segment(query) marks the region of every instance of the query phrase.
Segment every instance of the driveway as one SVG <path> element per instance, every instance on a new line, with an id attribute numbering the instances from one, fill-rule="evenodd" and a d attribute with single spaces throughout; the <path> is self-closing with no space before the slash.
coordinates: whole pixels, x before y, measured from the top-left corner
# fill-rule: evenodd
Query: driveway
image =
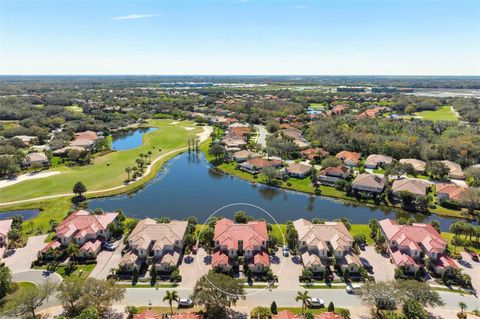
<path id="1" fill-rule="evenodd" d="M 49 279 L 54 282 L 58 284 L 62 282 L 62 277 L 58 274 L 54 272 L 45 270 L 28 270 L 21 272 L 16 272 L 12 274 L 12 280 L 15 282 L 32 282 L 38 285 Z"/>
<path id="2" fill-rule="evenodd" d="M 183 256 L 183 260 L 181 265 L 179 267 L 181 277 L 182 275 L 182 280 L 178 288 L 188 288 L 193 289 L 196 283 L 203 275 L 208 273 L 211 268 L 208 254 L 206 252 L 203 248 L 199 248 L 197 254 L 195 255 L 192 254 Z"/>
<path id="3" fill-rule="evenodd" d="M 102 250 L 97 257 L 97 263 L 95 267 L 91 273 L 89 277 L 100 279 L 106 279 L 109 274 L 112 268 L 117 268 L 122 257 L 121 253 L 125 245 L 122 239 L 116 242 L 117 248 L 113 251 Z"/>
<path id="4" fill-rule="evenodd" d="M 376 252 L 374 246 L 365 246 L 365 251 L 361 251 L 360 258 L 366 259 L 373 268 L 373 275 L 376 281 L 390 281 L 394 280 L 394 273 L 395 267 L 390 261 L 389 257 L 385 257 L 381 255 Z"/>
<path id="5" fill-rule="evenodd" d="M 293 289 L 298 290 L 300 286 L 299 277 L 301 275 L 303 268 L 300 256 L 294 256 L 290 255 L 287 257 L 282 256 L 282 249 L 278 249 L 275 256 L 271 260 L 271 268 L 274 274 L 278 276 L 278 289 Z"/>
<path id="6" fill-rule="evenodd" d="M 48 235 L 42 235 L 36 236 L 29 237 L 27 243 L 25 247 L 14 250 L 12 254 L 4 258 L 5 265 L 9 267 L 13 274 L 19 272 L 23 272 L 29 270 L 33 261 L 37 260 L 37 254 L 40 250 L 44 248 L 46 244 L 45 241 Z"/>
<path id="7" fill-rule="evenodd" d="M 477 294 L 480 294 L 480 262 L 473 261 L 471 257 L 468 253 L 464 252 L 461 252 L 462 258 L 462 260 L 458 260 L 455 262 L 459 265 L 463 272 L 471 276 L 472 282 L 473 287 L 477 290 Z M 479 303 L 479 309 L 480 307 L 480 301 Z"/>
<path id="8" fill-rule="evenodd" d="M 260 145 L 265 148 L 266 146 L 266 137 L 268 136 L 268 132 L 264 125 L 254 125 L 259 134 L 257 142 Z"/>

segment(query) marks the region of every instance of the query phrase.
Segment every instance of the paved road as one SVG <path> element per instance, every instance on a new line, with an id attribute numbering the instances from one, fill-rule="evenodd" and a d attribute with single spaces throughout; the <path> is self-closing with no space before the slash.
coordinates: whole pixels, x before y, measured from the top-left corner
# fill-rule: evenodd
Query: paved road
<path id="1" fill-rule="evenodd" d="M 0 203 L 0 206 L 6 206 L 19 204 L 28 202 L 45 200 L 46 199 L 50 199 L 69 196 L 73 196 L 76 194 L 70 193 L 65 193 L 61 194 L 58 194 L 39 197 L 16 201 Z M 151 170 L 155 163 L 173 154 L 187 150 L 187 146 L 182 148 L 175 149 L 161 155 L 157 158 L 149 165 L 145 171 L 144 175 L 137 180 L 137 182 L 149 174 Z M 111 188 L 91 191 L 84 193 L 87 195 L 103 193 L 112 191 L 124 188 L 130 184 L 123 184 Z M 200 143 L 206 140 L 210 135 L 212 128 L 210 127 L 204 127 L 204 131 L 197 134 L 199 138 Z"/>
<path id="2" fill-rule="evenodd" d="M 47 237 L 47 235 L 41 235 L 39 236 L 35 236 L 29 237 L 26 246 L 22 248 L 15 249 L 10 256 L 4 258 L 3 260 L 7 266 L 11 269 L 12 273 L 21 272 L 29 270 L 33 261 L 37 259 L 37 253 L 46 245 L 45 240 Z"/>
<path id="3" fill-rule="evenodd" d="M 27 270 L 27 271 L 12 273 L 12 280 L 15 282 L 32 282 L 38 285 L 49 279 L 54 282 L 58 284 L 62 282 L 62 277 L 58 274 L 54 272 L 45 270 Z"/>
<path id="4" fill-rule="evenodd" d="M 257 143 L 261 145 L 262 147 L 266 147 L 266 138 L 269 134 L 267 130 L 264 125 L 254 125 L 254 126 L 257 130 L 259 133 L 258 139 Z"/>

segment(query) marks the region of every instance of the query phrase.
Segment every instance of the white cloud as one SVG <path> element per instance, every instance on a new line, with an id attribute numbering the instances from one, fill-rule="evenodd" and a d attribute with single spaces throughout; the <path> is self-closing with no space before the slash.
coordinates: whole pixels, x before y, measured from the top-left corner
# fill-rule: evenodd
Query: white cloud
<path id="1" fill-rule="evenodd" d="M 123 16 L 113 17 L 112 20 L 130 20 L 139 19 L 148 18 L 156 16 L 157 15 L 147 14 L 129 14 L 131 15 Z"/>

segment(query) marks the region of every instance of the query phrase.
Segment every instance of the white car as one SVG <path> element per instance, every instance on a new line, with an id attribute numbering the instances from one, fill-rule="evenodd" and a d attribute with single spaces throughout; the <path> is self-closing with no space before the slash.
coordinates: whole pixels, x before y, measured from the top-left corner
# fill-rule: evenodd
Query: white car
<path id="1" fill-rule="evenodd" d="M 319 308 L 324 307 L 324 301 L 321 299 L 313 297 L 311 297 L 307 299 L 306 303 L 309 308 Z"/>
<path id="2" fill-rule="evenodd" d="M 178 305 L 181 307 L 192 307 L 193 305 L 193 301 L 189 298 L 180 298 L 178 301 Z"/>
<path id="3" fill-rule="evenodd" d="M 351 285 L 347 285 L 346 288 L 346 292 L 350 294 L 354 294 L 359 293 L 361 286 L 357 284 L 353 284 Z"/>

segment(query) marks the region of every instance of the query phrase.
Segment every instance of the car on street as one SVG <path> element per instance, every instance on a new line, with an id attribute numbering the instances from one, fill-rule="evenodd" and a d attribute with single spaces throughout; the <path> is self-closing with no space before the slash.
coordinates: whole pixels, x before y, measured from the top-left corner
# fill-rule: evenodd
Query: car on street
<path id="1" fill-rule="evenodd" d="M 288 257 L 289 255 L 289 250 L 287 245 L 284 245 L 283 248 L 283 255 L 284 257 Z"/>
<path id="2" fill-rule="evenodd" d="M 362 258 L 360 259 L 362 264 L 365 269 L 369 272 L 373 271 L 373 266 L 368 262 L 369 261 L 363 258 Z"/>
<path id="3" fill-rule="evenodd" d="M 473 260 L 478 262 L 479 260 L 479 256 L 476 252 L 472 251 L 469 252 L 469 253 L 472 259 Z"/>
<path id="4" fill-rule="evenodd" d="M 347 285 L 346 288 L 346 292 L 349 294 L 355 294 L 359 293 L 361 286 L 357 284 L 353 284 L 351 285 Z"/>
<path id="5" fill-rule="evenodd" d="M 324 307 L 324 302 L 322 299 L 314 297 L 311 297 L 306 300 L 307 307 L 312 308 L 319 308 Z"/>
<path id="6" fill-rule="evenodd" d="M 180 307 L 193 307 L 193 301 L 189 298 L 180 298 L 178 301 L 179 308 Z"/>

